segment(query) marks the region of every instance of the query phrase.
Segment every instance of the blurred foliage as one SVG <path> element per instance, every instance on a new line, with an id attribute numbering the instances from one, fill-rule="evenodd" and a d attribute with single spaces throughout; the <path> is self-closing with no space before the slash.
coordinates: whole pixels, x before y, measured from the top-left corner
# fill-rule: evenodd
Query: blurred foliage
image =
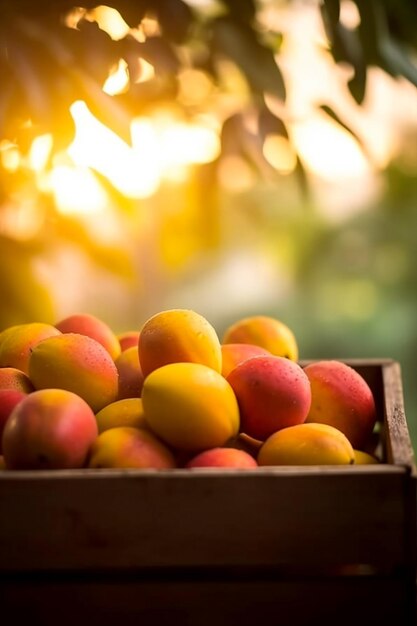
<path id="1" fill-rule="evenodd" d="M 96 2 L 88 0 L 74 12 L 73 1 L 0 0 L 0 138 L 17 145 L 24 154 L 39 134 L 52 132 L 55 152 L 71 143 L 75 126 L 68 107 L 76 100 L 84 100 L 93 114 L 129 144 L 131 118 L 150 113 L 159 105 L 175 104 L 189 120 L 205 109 L 192 102 L 179 102 L 181 75 L 187 69 L 203 70 L 215 86 L 215 96 L 233 93 L 235 85 L 225 85 L 224 62 L 243 80 L 240 108 L 234 103 L 221 120 L 221 155 L 242 158 L 258 181 L 249 192 L 234 199 L 239 211 L 229 213 L 231 237 L 221 231 L 218 205 L 228 205 L 227 194 L 219 198 L 217 171 L 220 160 L 193 168 L 187 189 L 182 193 L 166 184 L 152 203 L 152 223 L 138 222 L 137 207 L 100 178 L 110 195 L 125 244 L 102 242 L 91 220 L 59 215 L 52 202 L 21 169 L 13 172 L 0 167 L 0 327 L 34 319 L 53 321 L 55 314 L 53 296 L 45 286 L 38 261 L 53 256 L 54 250 L 69 246 L 78 249 L 104 273 L 144 285 L 149 301 L 141 310 L 146 313 L 172 285 L 172 275 L 156 281 L 159 248 L 163 249 L 169 266 L 178 267 L 188 253 L 190 276 L 203 270 L 192 255 L 199 245 L 209 250 L 259 239 L 259 246 L 268 248 L 280 264 L 286 264 L 296 289 L 283 299 L 278 296 L 271 314 L 283 316 L 294 327 L 305 357 L 389 356 L 400 359 L 412 407 L 417 411 L 417 394 L 410 379 L 417 364 L 417 280 L 415 263 L 417 187 L 415 173 L 408 174 L 394 163 L 386 170 L 385 193 L 375 206 L 338 225 L 319 216 L 309 193 L 310 177 L 299 154 L 290 183 L 273 168 L 263 153 L 264 139 L 273 134 L 289 140 L 286 75 L 281 66 L 281 51 L 285 44 L 285 29 L 265 24 L 259 17 L 270 6 L 281 8 L 292 0 L 216 0 L 211 3 L 180 0 L 110 0 L 108 4 L 119 12 L 131 30 L 113 40 L 95 19 Z M 347 83 L 352 100 L 359 108 L 365 103 L 371 68 L 378 67 L 391 77 L 401 77 L 417 87 L 417 3 L 413 0 L 349 0 L 359 19 L 346 23 L 341 0 L 324 0 L 319 4 L 329 51 L 336 67 L 348 67 L 351 73 Z M 125 60 L 130 83 L 124 92 L 111 96 L 103 91 L 103 83 L 121 59 Z M 348 129 L 367 153 L 360 135 L 331 103 L 322 101 L 316 107 L 341 127 Z M 38 227 L 22 233 L 7 226 L 13 213 L 17 224 L 23 212 L 37 213 Z M 155 74 L 143 81 L 144 61 L 152 65 Z M 280 186 L 280 202 L 276 201 L 276 188 L 262 195 L 271 183 Z M 20 200 L 28 195 L 33 199 L 29 208 Z M 267 100 L 271 95 L 277 104 L 272 109 Z M 220 258 L 209 257 L 209 263 L 222 262 Z M 131 246 L 139 248 L 139 262 Z M 181 207 L 188 207 L 187 216 L 181 215 Z M 288 185 L 294 193 L 285 196 Z M 417 440 L 417 425 L 411 427 Z M 214 106 L 209 98 L 205 107 Z"/>

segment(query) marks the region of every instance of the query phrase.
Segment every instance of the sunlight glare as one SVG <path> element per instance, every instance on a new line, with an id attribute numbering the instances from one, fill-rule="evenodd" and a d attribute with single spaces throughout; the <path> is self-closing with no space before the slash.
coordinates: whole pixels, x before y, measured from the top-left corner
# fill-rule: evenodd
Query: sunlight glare
<path id="1" fill-rule="evenodd" d="M 17 146 L 6 140 L 3 140 L 0 145 L 0 155 L 1 163 L 4 169 L 11 173 L 16 172 L 19 168 L 22 161 L 22 157 L 20 152 Z"/>
<path id="2" fill-rule="evenodd" d="M 129 75 L 127 69 L 128 67 L 126 62 L 124 59 L 120 59 L 116 68 L 110 74 L 106 80 L 103 86 L 103 91 L 109 95 L 114 95 L 122 93 L 128 89 L 129 83 Z"/>
<path id="3" fill-rule="evenodd" d="M 130 197 L 148 197 L 155 192 L 159 184 L 159 172 L 155 160 L 149 152 L 154 151 L 148 137 L 146 143 L 142 143 L 142 149 L 139 155 L 127 144 L 113 132 L 94 117 L 83 101 L 77 101 L 70 107 L 76 126 L 76 131 L 74 140 L 68 149 L 68 153 L 77 164 L 92 168 L 108 178 L 115 188 Z"/>
<path id="4" fill-rule="evenodd" d="M 280 174 L 285 175 L 289 174 L 294 171 L 297 164 L 297 160 L 296 155 L 288 139 L 278 134 L 271 134 L 266 137 L 263 147 L 263 153 L 265 158 Z"/>
<path id="5" fill-rule="evenodd" d="M 365 158 L 359 145 L 349 133 L 334 123 L 318 117 L 307 120 L 292 123 L 292 136 L 295 147 L 309 169 L 321 178 L 328 180 L 343 179 L 361 176 L 369 170 L 369 164 Z"/>
<path id="6" fill-rule="evenodd" d="M 53 147 L 53 139 L 52 134 L 49 133 L 36 137 L 33 141 L 30 148 L 28 156 L 28 164 L 29 168 L 36 172 L 40 172 L 45 169 Z"/>
<path id="7" fill-rule="evenodd" d="M 49 178 L 49 186 L 55 198 L 56 205 L 59 211 L 63 214 L 69 215 L 78 214 L 93 214 L 102 212 L 106 208 L 108 201 L 107 194 L 94 176 L 92 172 L 87 169 L 78 167 L 73 167 L 66 165 L 57 165 L 51 172 Z"/>
<path id="8" fill-rule="evenodd" d="M 130 29 L 129 26 L 117 10 L 111 7 L 105 5 L 101 5 L 96 7 L 88 13 L 89 17 L 98 23 L 99 27 L 110 35 L 113 40 L 120 40 L 129 34 Z"/>

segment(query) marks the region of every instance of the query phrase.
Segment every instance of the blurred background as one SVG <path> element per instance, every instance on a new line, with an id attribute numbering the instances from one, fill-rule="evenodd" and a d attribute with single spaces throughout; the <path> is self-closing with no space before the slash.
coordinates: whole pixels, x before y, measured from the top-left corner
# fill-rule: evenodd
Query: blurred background
<path id="1" fill-rule="evenodd" d="M 414 260 L 417 241 L 417 6 L 413 0 L 324 0 L 112 0 L 109 7 L 88 1 L 75 8 L 70 1 L 0 1 L 0 328 L 29 321 L 55 321 L 74 312 L 88 312 L 103 318 L 116 332 L 138 329 L 151 314 L 166 308 L 192 308 L 208 318 L 220 335 L 230 323 L 249 314 L 273 315 L 288 324 L 297 336 L 301 358 L 395 358 L 401 363 L 407 416 L 414 447 L 417 443 L 417 265 Z"/>

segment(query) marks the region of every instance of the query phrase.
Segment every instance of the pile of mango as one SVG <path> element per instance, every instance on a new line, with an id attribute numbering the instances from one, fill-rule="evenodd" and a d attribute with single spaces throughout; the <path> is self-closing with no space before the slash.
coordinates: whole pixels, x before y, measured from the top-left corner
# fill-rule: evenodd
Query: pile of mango
<path id="1" fill-rule="evenodd" d="M 89 314 L 71 315 L 53 325 L 35 322 L 9 327 L 0 333 L 0 464 L 6 470 L 106 468 L 163 469 L 180 468 L 222 468 L 251 469 L 261 466 L 303 465 L 332 465 L 379 462 L 372 452 L 377 419 L 373 394 L 365 380 L 347 364 L 334 360 L 313 361 L 303 368 L 298 362 L 298 347 L 293 331 L 280 320 L 262 315 L 240 319 L 227 328 L 221 340 L 207 319 L 193 310 L 171 309 L 156 313 L 137 330 L 118 335 L 102 320 Z"/>

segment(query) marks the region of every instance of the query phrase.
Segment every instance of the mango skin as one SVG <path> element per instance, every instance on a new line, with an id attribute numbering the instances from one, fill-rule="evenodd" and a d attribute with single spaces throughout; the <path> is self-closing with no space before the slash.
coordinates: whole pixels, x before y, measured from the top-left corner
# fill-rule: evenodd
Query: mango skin
<path id="1" fill-rule="evenodd" d="M 138 331 L 127 331 L 118 335 L 117 336 L 121 350 L 121 352 L 131 347 L 138 347 L 139 338 L 140 332 Z"/>
<path id="2" fill-rule="evenodd" d="M 239 343 L 253 344 L 263 348 L 273 355 L 287 358 L 293 361 L 297 361 L 299 353 L 296 339 L 292 330 L 283 322 L 275 318 L 268 316 L 259 315 L 257 316 L 251 316 L 240 319 L 226 329 L 222 339 L 222 344 Z"/>
<path id="3" fill-rule="evenodd" d="M 365 380 L 353 368 L 342 362 L 334 360 L 323 360 L 308 364 L 303 370 L 310 380 L 312 395 L 312 400 L 310 410 L 306 421 L 332 425 L 344 433 L 348 438 L 354 448 L 361 449 L 371 437 L 376 421 L 376 413 L 375 404 L 372 392 Z"/>
<path id="4" fill-rule="evenodd" d="M 138 349 L 141 368 L 145 377 L 158 368 L 171 363 L 186 362 L 199 363 L 209 367 L 221 373 L 222 359 L 220 342 L 215 330 L 205 318 L 194 311 L 185 309 L 171 309 L 156 314 L 147 320 L 140 331 Z"/>
<path id="5" fill-rule="evenodd" d="M 10 415 L 15 407 L 27 394 L 17 389 L 0 389 L 0 455 L 2 452 L 2 437 L 5 425 Z"/>
<path id="6" fill-rule="evenodd" d="M 303 423 L 306 418 L 310 407 L 311 397 L 310 384 L 306 375 L 300 366 L 287 358 L 274 356 L 256 356 L 245 361 L 233 369 L 227 378 L 235 393 L 239 404 L 241 423 L 241 432 L 255 439 L 263 441 L 273 433 L 283 428 Z"/>
<path id="7" fill-rule="evenodd" d="M 114 361 L 120 355 L 121 351 L 120 343 L 115 334 L 112 330 L 104 321 L 93 315 L 84 313 L 69 315 L 54 325 L 61 333 L 74 333 L 88 336 L 99 342 L 109 353 Z"/>
<path id="8" fill-rule="evenodd" d="M 140 364 L 138 350 L 135 346 L 124 350 L 115 361 L 115 364 L 118 371 L 119 380 L 118 397 L 119 400 L 127 398 L 140 398 L 142 391 L 144 376 Z"/>
<path id="9" fill-rule="evenodd" d="M 2 332 L 0 344 L 0 367 L 13 367 L 27 374 L 29 370 L 29 362 L 32 349 L 41 341 L 46 338 L 61 335 L 60 331 L 51 325 L 43 323 L 34 322 L 10 327 Z"/>
<path id="10" fill-rule="evenodd" d="M 82 468 L 86 464 L 90 448 L 98 434 L 96 419 L 93 412 L 86 402 L 74 393 L 59 389 L 46 389 L 33 392 L 25 397 L 13 410 L 6 424 L 3 434 L 3 452 L 7 469 L 73 469 Z"/>
<path id="11" fill-rule="evenodd" d="M 270 355 L 270 352 L 263 348 L 252 344 L 238 343 L 221 344 L 222 358 L 222 368 L 221 373 L 226 378 L 235 367 L 249 358 L 256 356 L 262 356 Z"/>
<path id="12" fill-rule="evenodd" d="M 366 452 L 359 450 L 354 449 L 354 462 L 357 466 L 358 465 L 379 464 L 379 460 L 374 456 Z"/>
<path id="13" fill-rule="evenodd" d="M 273 434 L 265 441 L 258 454 L 258 466 L 307 465 L 345 465 L 354 463 L 354 450 L 345 435 L 332 426 L 313 423 L 305 423 L 283 429 Z"/>
<path id="14" fill-rule="evenodd" d="M 126 426 L 138 428 L 146 428 L 146 422 L 144 416 L 142 401 L 140 398 L 128 398 L 116 401 L 107 405 L 99 411 L 96 416 L 99 434 L 111 428 Z"/>
<path id="15" fill-rule="evenodd" d="M 113 360 L 107 350 L 100 343 L 87 336 L 73 333 L 61 334 L 59 336 L 46 339 L 38 344 L 32 351 L 29 364 L 29 376 L 36 389 L 55 388 L 63 389 L 74 392 L 86 401 L 95 413 L 117 399 L 118 389 L 118 372 Z"/>
<path id="16" fill-rule="evenodd" d="M 202 452 L 195 456 L 186 464 L 186 468 L 190 469 L 195 468 L 222 468 L 245 469 L 253 469 L 259 467 L 255 459 L 245 451 L 234 448 L 219 447 L 221 448 L 213 448 Z"/>
<path id="17" fill-rule="evenodd" d="M 12 389 L 20 391 L 24 393 L 29 393 L 35 390 L 29 378 L 25 373 L 18 369 L 13 367 L 2 367 L 0 370 L 0 389 Z"/>
<path id="18" fill-rule="evenodd" d="M 107 430 L 98 436 L 92 447 L 89 463 L 89 468 L 126 468 L 149 469 L 174 469 L 176 465 L 172 452 L 150 432 L 142 429 L 127 427 L 119 427 Z"/>
<path id="19" fill-rule="evenodd" d="M 195 363 L 175 363 L 166 365 L 155 370 L 145 378 L 142 393 L 143 407 L 146 421 L 153 432 L 169 445 L 178 450 L 199 452 L 211 448 L 223 446 L 229 439 L 237 435 L 239 428 L 239 409 L 235 395 L 231 387 L 221 374 L 209 367 Z"/>

